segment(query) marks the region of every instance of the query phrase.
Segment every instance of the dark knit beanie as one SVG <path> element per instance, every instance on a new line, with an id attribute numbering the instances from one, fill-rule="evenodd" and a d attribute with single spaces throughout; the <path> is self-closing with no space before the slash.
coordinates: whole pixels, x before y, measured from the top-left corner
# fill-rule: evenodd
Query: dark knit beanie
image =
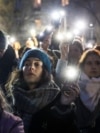
<path id="1" fill-rule="evenodd" d="M 31 57 L 36 58 L 37 58 L 43 62 L 43 65 L 48 72 L 50 73 L 51 71 L 51 63 L 49 58 L 47 54 L 43 51 L 39 49 L 33 49 L 26 51 L 24 55 L 23 55 L 19 65 L 19 67 L 20 71 L 23 67 L 26 60 Z"/>
<path id="2" fill-rule="evenodd" d="M 4 50 L 5 49 L 7 48 L 7 43 L 6 38 L 3 32 L 1 30 L 0 33 L 0 49 Z"/>

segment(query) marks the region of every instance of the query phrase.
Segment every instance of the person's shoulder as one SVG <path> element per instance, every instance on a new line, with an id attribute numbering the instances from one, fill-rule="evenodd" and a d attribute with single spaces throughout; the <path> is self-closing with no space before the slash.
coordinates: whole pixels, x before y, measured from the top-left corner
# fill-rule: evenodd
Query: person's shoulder
<path id="1" fill-rule="evenodd" d="M 6 51 L 13 50 L 13 47 L 12 46 L 8 44 Z"/>
<path id="2" fill-rule="evenodd" d="M 15 54 L 14 49 L 13 50 L 12 46 L 8 45 L 8 46 L 5 52 L 5 55 L 12 54 L 10 55 Z"/>
<path id="3" fill-rule="evenodd" d="M 11 59 L 10 61 L 13 60 L 11 61 L 15 60 L 16 57 L 14 49 L 9 45 L 8 46 L 8 47 L 4 55 L 4 58 L 8 59 L 6 60 Z"/>
<path id="4" fill-rule="evenodd" d="M 3 111 L 2 117 L 6 120 L 4 121 L 9 121 L 10 123 L 21 122 L 22 122 L 22 119 L 20 117 L 16 116 L 13 114 L 9 112 L 5 111 Z"/>
<path id="5" fill-rule="evenodd" d="M 14 133 L 24 133 L 24 128 L 22 119 L 16 116 L 11 113 L 4 111 L 1 113 L 0 124 L 0 132 L 1 130 L 1 126 L 2 128 L 2 132 L 5 133 L 9 133 L 7 132 Z"/>

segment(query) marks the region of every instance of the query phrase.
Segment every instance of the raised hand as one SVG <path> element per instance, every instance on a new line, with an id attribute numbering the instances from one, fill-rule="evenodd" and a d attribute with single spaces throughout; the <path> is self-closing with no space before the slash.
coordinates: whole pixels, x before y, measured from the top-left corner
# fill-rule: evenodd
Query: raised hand
<path id="1" fill-rule="evenodd" d="M 69 47 L 67 43 L 68 42 L 62 42 L 59 46 L 60 51 L 61 53 L 61 57 L 59 57 L 63 60 L 66 60 L 68 57 Z"/>

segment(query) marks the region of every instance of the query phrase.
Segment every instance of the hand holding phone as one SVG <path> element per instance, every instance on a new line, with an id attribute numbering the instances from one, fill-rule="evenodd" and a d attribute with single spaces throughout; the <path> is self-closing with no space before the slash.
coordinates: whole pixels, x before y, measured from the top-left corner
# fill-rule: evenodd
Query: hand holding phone
<path id="1" fill-rule="evenodd" d="M 80 90 L 78 85 L 73 83 L 73 84 L 66 83 L 65 85 L 64 83 L 64 85 L 61 91 L 62 91 L 61 98 L 61 103 L 65 105 L 67 105 L 75 101 L 75 100 L 79 95 Z"/>

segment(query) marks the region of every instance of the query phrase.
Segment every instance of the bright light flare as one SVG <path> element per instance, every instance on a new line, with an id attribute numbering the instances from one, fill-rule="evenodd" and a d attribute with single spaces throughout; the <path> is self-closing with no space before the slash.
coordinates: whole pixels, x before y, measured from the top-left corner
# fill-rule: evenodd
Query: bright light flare
<path id="1" fill-rule="evenodd" d="M 93 48 L 93 46 L 92 42 L 90 42 L 86 44 L 86 48 Z"/>
<path id="2" fill-rule="evenodd" d="M 31 35 L 34 36 L 36 35 L 36 30 L 35 29 L 31 29 L 30 32 Z"/>
<path id="3" fill-rule="evenodd" d="M 63 17 L 65 16 L 65 11 L 63 10 L 59 10 L 61 11 L 56 11 L 52 12 L 51 17 L 53 20 L 58 20 Z"/>
<path id="4" fill-rule="evenodd" d="M 73 32 L 74 35 L 79 35 L 80 34 L 80 30 L 78 29 L 74 29 Z"/>
<path id="5" fill-rule="evenodd" d="M 59 20 L 60 18 L 60 14 L 56 11 L 55 11 L 51 14 L 51 18 L 54 20 Z"/>
<path id="6" fill-rule="evenodd" d="M 14 43 L 16 40 L 16 38 L 14 37 L 10 37 L 9 40 L 10 43 Z"/>
<path id="7" fill-rule="evenodd" d="M 91 23 L 88 25 L 92 28 L 94 26 L 93 23 Z"/>
<path id="8" fill-rule="evenodd" d="M 62 18 L 63 17 L 65 16 L 65 12 L 66 11 L 62 10 L 59 12 Z"/>
<path id="9" fill-rule="evenodd" d="M 66 37 L 67 41 L 71 40 L 73 38 L 73 34 L 71 32 L 67 32 L 66 35 Z"/>
<path id="10" fill-rule="evenodd" d="M 42 31 L 39 35 L 40 37 L 44 36 L 44 33 Z"/>
<path id="11" fill-rule="evenodd" d="M 69 32 L 59 32 L 58 34 L 57 32 L 56 39 L 56 40 L 61 41 L 70 41 L 73 37 L 73 33 Z"/>
<path id="12" fill-rule="evenodd" d="M 79 76 L 79 69 L 77 67 L 73 66 L 68 66 L 66 71 L 66 75 L 67 81 L 77 81 L 77 80 Z"/>
<path id="13" fill-rule="evenodd" d="M 64 37 L 63 34 L 59 32 L 56 36 L 56 40 L 61 41 L 65 38 Z"/>
<path id="14" fill-rule="evenodd" d="M 52 25 L 48 25 L 46 28 L 47 31 L 52 31 L 53 27 Z"/>
<path id="15" fill-rule="evenodd" d="M 29 36 L 28 40 L 31 41 L 32 40 Z"/>
<path id="16" fill-rule="evenodd" d="M 77 26 L 75 27 L 81 30 L 85 29 L 86 27 L 86 22 L 84 21 L 77 21 L 75 25 Z"/>

